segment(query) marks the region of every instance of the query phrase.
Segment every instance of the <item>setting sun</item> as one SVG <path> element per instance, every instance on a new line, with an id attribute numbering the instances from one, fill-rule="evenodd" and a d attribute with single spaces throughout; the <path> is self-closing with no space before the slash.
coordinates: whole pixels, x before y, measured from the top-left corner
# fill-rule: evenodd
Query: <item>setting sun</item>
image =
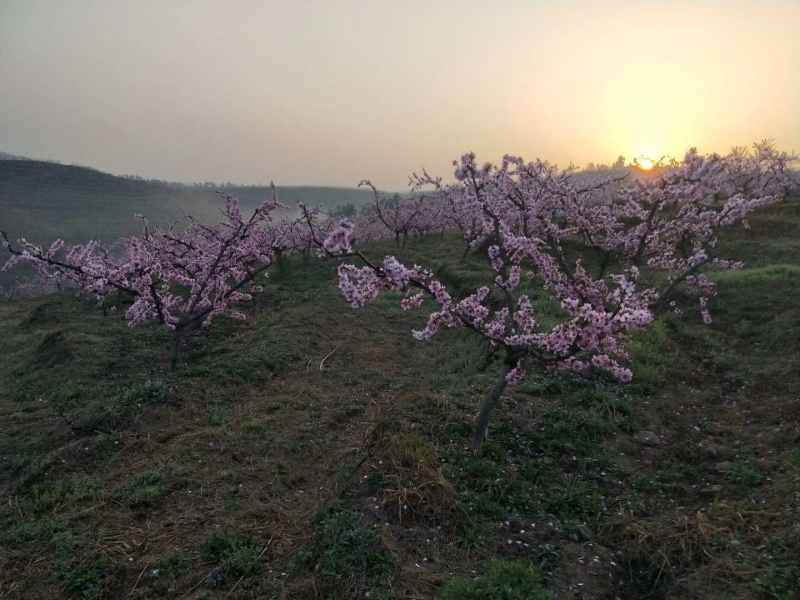
<path id="1" fill-rule="evenodd" d="M 647 158 L 637 158 L 636 161 L 637 166 L 644 171 L 648 171 L 652 169 L 654 165 L 652 160 Z"/>

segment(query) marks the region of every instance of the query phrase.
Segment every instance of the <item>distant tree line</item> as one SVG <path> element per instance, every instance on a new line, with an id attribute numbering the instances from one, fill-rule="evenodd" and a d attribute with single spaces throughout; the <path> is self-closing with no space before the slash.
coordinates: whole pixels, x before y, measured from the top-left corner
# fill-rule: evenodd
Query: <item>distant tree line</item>
<path id="1" fill-rule="evenodd" d="M 624 170 L 626 166 L 625 161 L 625 157 L 621 155 L 614 162 L 609 165 L 601 163 L 597 163 L 589 162 L 586 166 L 585 170 L 590 171 L 613 171 Z"/>

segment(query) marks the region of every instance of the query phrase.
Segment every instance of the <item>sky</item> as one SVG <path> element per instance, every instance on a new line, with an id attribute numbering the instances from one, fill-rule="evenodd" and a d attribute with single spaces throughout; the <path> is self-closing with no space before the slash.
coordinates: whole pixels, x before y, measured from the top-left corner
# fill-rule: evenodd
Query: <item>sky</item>
<path id="1" fill-rule="evenodd" d="M 0 151 L 91 166 L 109 172 L 169 180 L 354 186 L 365 177 L 384 189 L 405 190 L 409 175 L 422 169 L 450 180 L 453 160 L 472 150 L 480 161 L 498 162 L 505 153 L 560 164 L 612 163 L 617 157 L 680 157 L 689 148 L 721 153 L 771 137 L 780 150 L 800 150 L 800 0 L 658 0 L 135 0 L 1 0 L 0 5 Z"/>

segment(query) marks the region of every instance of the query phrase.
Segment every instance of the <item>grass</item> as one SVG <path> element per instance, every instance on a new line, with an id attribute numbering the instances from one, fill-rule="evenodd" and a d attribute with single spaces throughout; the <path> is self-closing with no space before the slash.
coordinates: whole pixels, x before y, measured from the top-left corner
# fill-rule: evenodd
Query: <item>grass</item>
<path id="1" fill-rule="evenodd" d="M 798 347 L 800 274 L 794 256 L 800 214 L 793 204 L 752 219 L 752 229 L 722 240 L 729 252 L 754 259 L 750 268 L 713 274 L 720 294 L 711 301 L 713 325 L 701 326 L 694 304 L 683 298 L 683 316 L 667 314 L 631 341 L 635 380 L 630 386 L 554 373 L 535 373 L 502 400 L 481 459 L 471 455 L 469 443 L 475 415 L 499 368 L 483 345 L 462 331 L 450 331 L 428 343 L 415 343 L 409 332 L 424 323 L 425 310 L 403 312 L 388 298 L 355 313 L 338 295 L 332 262 L 291 263 L 245 310 L 250 317 L 242 324 L 223 319 L 211 330 L 189 334 L 186 358 L 175 373 L 167 374 L 168 335 L 153 328 L 128 329 L 119 314 L 106 317 L 89 302 L 64 293 L 0 306 L 0 495 L 0 597 L 43 598 L 473 598 L 791 598 L 799 587 L 800 523 L 800 351 Z M 435 265 L 438 275 L 466 293 L 484 276 L 487 265 L 472 255 L 459 264 L 462 242 L 450 234 L 412 241 L 401 253 L 407 261 Z M 651 447 L 635 441 L 638 432 L 653 431 L 663 442 Z M 369 249 L 376 257 L 396 251 L 392 243 Z M 554 318 L 555 308 L 544 306 L 545 318 Z"/>
<path id="2" fill-rule="evenodd" d="M 542 588 L 543 578 L 541 571 L 534 566 L 528 566 L 518 563 L 493 560 L 486 564 L 484 576 L 473 581 L 467 580 L 455 580 L 447 584 L 438 596 L 440 600 L 548 600 L 554 597 Z"/>

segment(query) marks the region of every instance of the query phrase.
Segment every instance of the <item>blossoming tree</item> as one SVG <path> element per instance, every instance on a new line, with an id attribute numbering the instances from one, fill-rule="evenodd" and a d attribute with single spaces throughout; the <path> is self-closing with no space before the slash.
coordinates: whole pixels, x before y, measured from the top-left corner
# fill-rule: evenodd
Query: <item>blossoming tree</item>
<path id="1" fill-rule="evenodd" d="M 515 386 L 529 369 L 600 370 L 622 381 L 630 381 L 632 373 L 623 363 L 629 358 L 624 348 L 629 331 L 645 327 L 679 284 L 694 286 L 707 295 L 714 287 L 700 269 L 707 266 L 725 268 L 741 266 L 714 255 L 718 229 L 742 222 L 748 213 L 782 198 L 759 189 L 753 198 L 739 193 L 719 201 L 730 182 L 726 175 L 727 162 L 718 156 L 701 157 L 692 149 L 681 163 L 674 163 L 659 176 L 623 187 L 616 179 L 581 186 L 567 173 L 543 162 L 525 163 L 522 159 L 506 156 L 498 167 L 488 163 L 479 167 L 471 153 L 454 164 L 456 185 L 446 186 L 426 174 L 416 178 L 416 185 L 432 184 L 453 208 L 464 211 L 458 220 L 473 246 L 484 239 L 493 242 L 486 248 L 494 277 L 465 298 L 455 299 L 443 283 L 421 266 L 406 267 L 391 255 L 378 264 L 351 245 L 355 227 L 344 219 L 319 245 L 329 256 L 358 257 L 364 265 L 342 264 L 338 269 L 340 289 L 354 308 L 360 308 L 383 292 L 401 292 L 403 309 L 418 307 L 428 298 L 437 305 L 423 329 L 412 332 L 417 340 L 428 340 L 443 328 L 463 327 L 486 339 L 502 356 L 502 365 L 495 386 L 483 401 L 472 440 L 479 453 L 492 413 L 507 386 Z M 522 281 L 523 275 L 539 283 L 562 307 L 561 319 L 555 324 L 544 326 Z M 667 270 L 668 283 L 637 290 L 640 268 Z M 700 300 L 704 321 L 710 322 L 705 294 Z M 596 254 L 594 268 L 587 267 L 587 254 Z M 565 250 L 568 243 L 579 249 Z"/>
<path id="2" fill-rule="evenodd" d="M 2 236 L 13 257 L 3 266 L 4 270 L 18 263 L 30 263 L 47 280 L 70 282 L 79 292 L 93 294 L 104 306 L 108 292 L 118 290 L 133 297 L 134 301 L 125 314 L 130 327 L 153 321 L 174 333 L 169 369 L 173 371 L 177 364 L 183 331 L 195 326 L 208 327 L 219 316 L 227 312 L 233 318 L 244 319 L 245 315 L 233 306 L 252 299 L 252 294 L 262 289 L 256 280 L 272 263 L 275 247 L 281 244 L 275 231 L 266 227 L 271 212 L 280 206 L 273 191 L 273 200 L 263 202 L 248 219 L 243 217 L 236 196 L 223 195 L 223 221 L 216 225 L 203 224 L 190 217 L 188 226 L 182 229 L 174 225 L 166 230 L 151 227 L 142 216 L 142 235 L 122 239 L 108 249 L 94 241 L 69 248 L 64 258 L 58 258 L 64 244 L 60 239 L 46 249 L 20 239 L 20 248 L 13 247 L 4 231 Z"/>

